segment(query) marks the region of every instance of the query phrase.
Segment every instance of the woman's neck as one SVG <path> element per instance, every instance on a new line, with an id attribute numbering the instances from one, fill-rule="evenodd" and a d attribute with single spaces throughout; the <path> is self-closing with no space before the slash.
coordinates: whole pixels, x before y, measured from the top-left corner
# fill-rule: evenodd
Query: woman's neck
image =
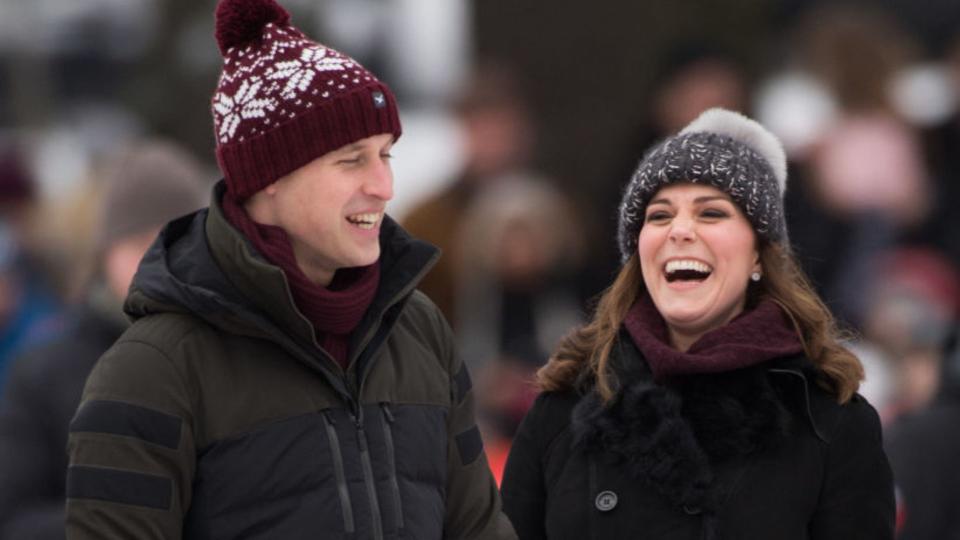
<path id="1" fill-rule="evenodd" d="M 705 332 L 688 333 L 678 329 L 668 326 L 670 344 L 672 347 L 680 352 L 687 352 L 690 348 Z"/>

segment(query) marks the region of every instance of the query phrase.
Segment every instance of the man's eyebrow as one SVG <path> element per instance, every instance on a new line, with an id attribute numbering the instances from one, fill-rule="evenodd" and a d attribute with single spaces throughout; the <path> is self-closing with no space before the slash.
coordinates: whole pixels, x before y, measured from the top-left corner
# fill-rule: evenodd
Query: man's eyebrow
<path id="1" fill-rule="evenodd" d="M 355 151 L 362 150 L 363 149 L 363 145 L 359 143 L 355 143 L 337 150 L 338 153 L 347 153 Z"/>

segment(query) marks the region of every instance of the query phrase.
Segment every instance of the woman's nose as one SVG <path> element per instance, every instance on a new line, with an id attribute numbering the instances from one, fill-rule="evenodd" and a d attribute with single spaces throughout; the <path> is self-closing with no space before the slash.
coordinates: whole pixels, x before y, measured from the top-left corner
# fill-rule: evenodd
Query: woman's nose
<path id="1" fill-rule="evenodd" d="M 672 221 L 669 235 L 670 241 L 679 242 L 690 241 L 694 240 L 696 236 L 694 223 L 689 219 L 677 217 Z"/>

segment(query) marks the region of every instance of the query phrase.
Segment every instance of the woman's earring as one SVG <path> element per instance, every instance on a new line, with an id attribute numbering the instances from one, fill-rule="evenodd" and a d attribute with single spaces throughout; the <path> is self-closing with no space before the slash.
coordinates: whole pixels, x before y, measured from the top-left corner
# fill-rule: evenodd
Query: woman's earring
<path id="1" fill-rule="evenodd" d="M 761 278 L 761 274 L 758 272 L 753 272 L 750 277 L 751 280 L 755 282 L 759 282 Z"/>

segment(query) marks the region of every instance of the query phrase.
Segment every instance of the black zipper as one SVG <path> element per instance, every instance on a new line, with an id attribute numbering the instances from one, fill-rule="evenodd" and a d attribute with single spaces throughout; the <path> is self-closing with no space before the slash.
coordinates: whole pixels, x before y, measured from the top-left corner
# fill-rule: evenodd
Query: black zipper
<path id="1" fill-rule="evenodd" d="M 363 407 L 358 407 L 358 415 L 354 416 L 361 461 L 365 483 L 370 505 L 374 539 L 377 540 L 383 540 L 384 536 L 382 520 L 369 450 L 368 443 L 363 423 Z"/>
<path id="2" fill-rule="evenodd" d="M 389 476 L 389 481 L 394 503 L 396 524 L 399 532 L 403 532 L 404 524 L 401 499 L 396 470 L 395 451 L 392 433 L 392 425 L 395 420 L 387 402 L 385 402 L 380 404 L 382 411 L 381 422 L 383 429 L 386 446 L 387 456 L 387 464 Z"/>
<path id="3" fill-rule="evenodd" d="M 345 477 L 345 472 L 339 439 L 334 426 L 335 422 L 330 416 L 328 411 L 323 411 L 322 415 L 332 453 L 335 477 L 343 515 L 344 526 L 346 534 L 353 534 L 355 529 L 351 501 Z"/>

